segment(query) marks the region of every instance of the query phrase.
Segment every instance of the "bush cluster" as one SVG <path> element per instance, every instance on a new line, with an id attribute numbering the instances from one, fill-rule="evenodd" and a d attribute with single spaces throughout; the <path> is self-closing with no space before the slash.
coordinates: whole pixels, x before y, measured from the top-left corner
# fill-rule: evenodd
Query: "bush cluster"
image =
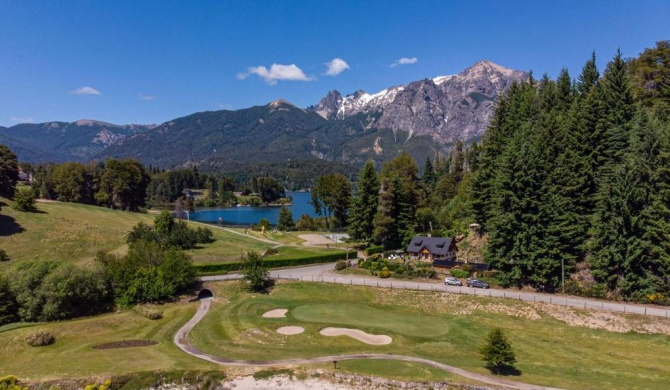
<path id="1" fill-rule="evenodd" d="M 374 245 L 365 249 L 364 252 L 366 256 L 370 256 L 376 254 L 383 253 L 385 250 L 386 249 L 382 246 L 374 246 Z"/>
<path id="2" fill-rule="evenodd" d="M 391 261 L 384 259 L 378 259 L 370 258 L 358 264 L 361 268 L 370 270 L 373 275 L 378 275 L 381 277 L 386 277 L 403 278 L 408 277 L 433 278 L 436 276 L 436 272 L 431 265 L 425 264 L 427 265 L 420 264 L 417 266 L 409 262 Z M 391 273 L 386 276 L 382 276 L 382 273 L 385 269 Z M 383 275 L 387 274 L 385 271 Z"/>
<path id="3" fill-rule="evenodd" d="M 132 230 L 127 235 L 127 243 L 131 245 L 139 241 L 156 242 L 163 248 L 173 247 L 180 249 L 193 249 L 198 243 L 209 243 L 214 242 L 213 233 L 209 228 L 198 227 L 194 229 L 188 227 L 187 223 L 183 221 L 175 221 L 169 212 L 164 210 L 161 214 L 156 217 L 154 221 L 154 227 L 141 222 L 134 226 Z"/>
<path id="4" fill-rule="evenodd" d="M 332 253 L 318 254 L 288 259 L 279 259 L 275 260 L 271 259 L 267 259 L 265 263 L 269 268 L 273 268 L 323 263 L 345 259 L 347 256 L 346 252 L 339 252 L 337 253 Z M 193 265 L 198 275 L 226 273 L 224 272 L 236 271 L 242 269 L 242 263 L 238 262 L 230 262 L 232 263 L 212 264 L 199 264 Z M 349 259 L 355 259 L 357 255 L 357 251 L 349 251 Z"/>
<path id="5" fill-rule="evenodd" d="M 44 331 L 37 331 L 27 336 L 26 341 L 29 345 L 34 347 L 47 346 L 55 343 L 56 339 L 51 333 Z"/>
<path id="6" fill-rule="evenodd" d="M 340 271 L 345 269 L 349 266 L 347 266 L 347 262 L 344 260 L 338 260 L 335 266 L 335 270 Z"/>
<path id="7" fill-rule="evenodd" d="M 470 272 L 465 271 L 467 270 L 457 268 L 453 268 L 450 270 L 450 274 L 455 277 L 458 278 L 467 278 L 470 276 Z"/>
<path id="8" fill-rule="evenodd" d="M 28 390 L 28 387 L 23 387 L 19 385 L 19 378 L 13 375 L 6 375 L 4 376 L 0 376 L 0 390 Z"/>
<path id="9" fill-rule="evenodd" d="M 113 306 L 113 295 L 109 280 L 101 269 L 80 267 L 73 264 L 50 261 L 19 262 L 10 269 L 6 278 L 0 276 L 0 324 L 17 320 L 28 322 L 64 320 L 81 316 L 87 316 L 109 311 Z"/>

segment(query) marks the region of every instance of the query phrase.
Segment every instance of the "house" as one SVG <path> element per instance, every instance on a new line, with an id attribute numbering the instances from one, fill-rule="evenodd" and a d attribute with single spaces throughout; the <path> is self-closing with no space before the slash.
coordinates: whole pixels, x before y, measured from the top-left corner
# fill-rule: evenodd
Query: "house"
<path id="1" fill-rule="evenodd" d="M 436 237 L 426 236 L 415 236 L 408 246 L 406 251 L 411 259 L 417 259 L 421 261 L 428 261 L 432 262 L 436 260 L 440 260 L 455 261 L 458 249 L 453 238 Z"/>

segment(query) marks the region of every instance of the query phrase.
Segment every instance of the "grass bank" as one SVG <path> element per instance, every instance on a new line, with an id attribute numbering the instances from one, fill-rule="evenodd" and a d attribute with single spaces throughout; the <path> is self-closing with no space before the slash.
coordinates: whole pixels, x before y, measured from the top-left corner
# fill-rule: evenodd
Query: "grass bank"
<path id="1" fill-rule="evenodd" d="M 37 202 L 37 211 L 32 213 L 19 212 L 10 208 L 8 199 L 0 198 L 3 205 L 0 214 L 0 247 L 6 251 L 12 260 L 0 263 L 0 270 L 18 261 L 47 260 L 65 261 L 84 264 L 93 260 L 98 251 L 122 254 L 126 252 L 125 236 L 139 221 L 152 225 L 155 215 L 150 214 L 132 213 L 81 204 L 57 202 Z M 206 264 L 239 261 L 241 252 L 254 250 L 262 253 L 273 245 L 254 239 L 212 227 L 215 241 L 188 252 L 196 263 Z M 202 226 L 201 224 L 189 223 L 193 226 Z"/>

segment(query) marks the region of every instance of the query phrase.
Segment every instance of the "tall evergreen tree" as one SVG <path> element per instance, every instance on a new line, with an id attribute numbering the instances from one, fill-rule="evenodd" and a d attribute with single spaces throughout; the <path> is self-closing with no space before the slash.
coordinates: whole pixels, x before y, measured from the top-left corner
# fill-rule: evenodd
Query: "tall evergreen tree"
<path id="1" fill-rule="evenodd" d="M 423 172 L 422 181 L 425 188 L 431 193 L 437 182 L 438 178 L 432 162 L 428 156 L 424 165 Z"/>
<path id="2" fill-rule="evenodd" d="M 592 88 L 598 85 L 600 76 L 599 72 L 596 65 L 596 55 L 593 51 L 591 57 L 584 66 L 578 80 L 577 89 L 581 96 L 586 96 Z"/>
<path id="3" fill-rule="evenodd" d="M 609 290 L 618 291 L 625 296 L 630 296 L 636 294 L 650 291 L 651 283 L 645 276 L 644 264 L 647 248 L 643 239 L 644 231 L 644 219 L 641 212 L 644 207 L 645 193 L 644 185 L 640 180 L 638 168 L 633 161 L 629 160 L 615 168 L 611 175 L 605 178 L 598 195 L 597 209 L 594 218 L 592 234 L 593 238 L 590 250 L 590 256 L 589 260 L 592 272 L 598 281 L 606 284 Z"/>
<path id="4" fill-rule="evenodd" d="M 349 215 L 349 226 L 348 231 L 351 238 L 357 241 L 369 242 L 373 242 L 374 219 L 379 203 L 379 193 L 380 185 L 374 167 L 374 163 L 370 160 L 368 160 L 359 174 L 356 196 L 351 201 L 351 207 Z"/>
<path id="5" fill-rule="evenodd" d="M 635 113 L 631 90 L 628 79 L 626 64 L 619 50 L 613 60 L 607 65 L 602 82 L 602 96 L 604 107 L 604 112 L 598 127 L 601 136 L 594 152 L 600 161 L 600 166 L 604 167 L 609 164 L 616 164 L 621 163 L 627 150 L 630 133 L 631 122 Z"/>

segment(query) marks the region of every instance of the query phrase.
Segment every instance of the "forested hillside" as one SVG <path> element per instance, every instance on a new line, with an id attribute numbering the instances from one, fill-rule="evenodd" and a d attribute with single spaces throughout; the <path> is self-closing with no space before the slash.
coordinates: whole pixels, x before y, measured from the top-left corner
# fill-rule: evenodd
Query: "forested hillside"
<path id="1" fill-rule="evenodd" d="M 512 87 L 499 104 L 482 146 L 480 168 L 474 175 L 472 183 L 472 211 L 475 218 L 490 235 L 486 256 L 491 266 L 500 271 L 500 281 L 506 285 L 533 285 L 552 290 L 561 286 L 562 264 L 568 279 L 568 286 L 593 295 L 604 295 L 642 301 L 664 299 L 670 292 L 670 144 L 668 119 L 670 56 L 667 41 L 658 43 L 656 48 L 646 50 L 639 58 L 626 61 L 618 51 L 601 75 L 595 64 L 595 54 L 585 65 L 575 83 L 565 69 L 555 81 L 545 77 Z"/>

